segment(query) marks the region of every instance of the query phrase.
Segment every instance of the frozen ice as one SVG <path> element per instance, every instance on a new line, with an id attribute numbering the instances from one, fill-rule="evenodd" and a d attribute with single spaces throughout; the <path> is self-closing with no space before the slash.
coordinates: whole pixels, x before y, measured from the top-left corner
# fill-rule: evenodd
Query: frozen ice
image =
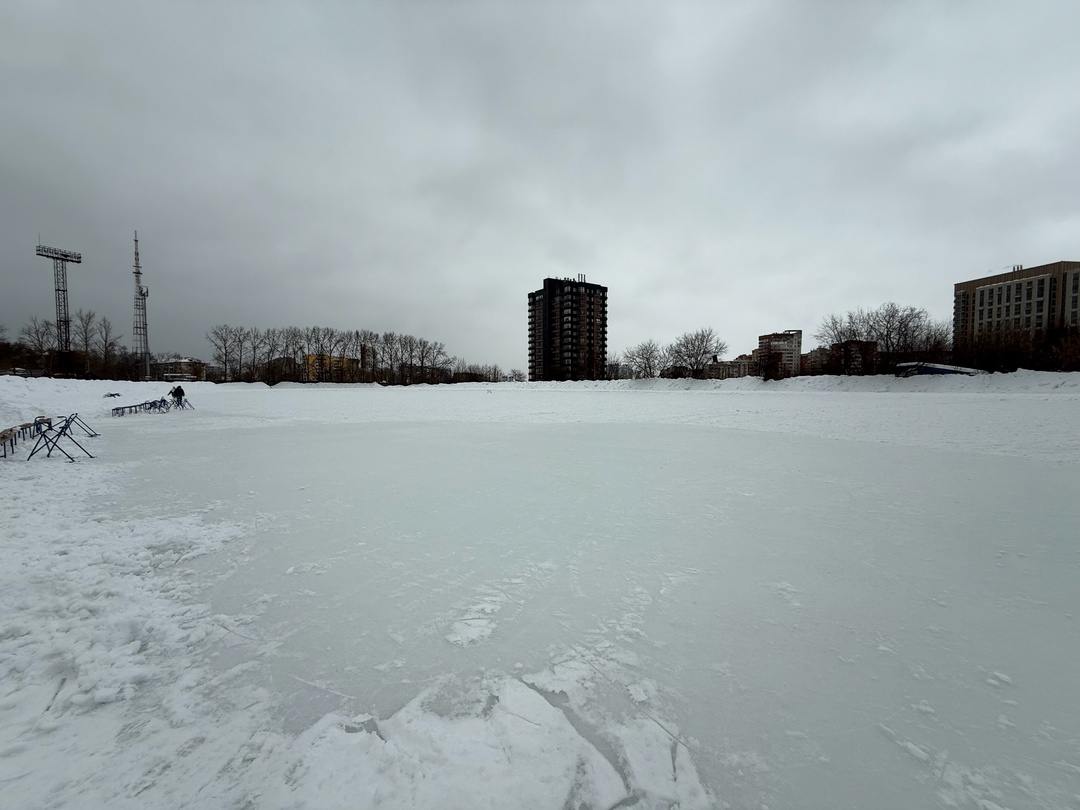
<path id="1" fill-rule="evenodd" d="M 435 387 L 190 385 L 195 411 L 110 419 L 109 405 L 161 393 L 155 384 L 0 378 L 0 426 L 77 410 L 103 433 L 88 442 L 95 460 L 0 460 L 0 802 L 4 807 L 497 808 L 928 807 L 1031 808 L 1075 806 L 1080 789 L 1080 702 L 1076 698 L 1080 500 L 1080 375 L 1024 373 L 969 378 L 804 378 L 780 383 L 671 381 Z"/>

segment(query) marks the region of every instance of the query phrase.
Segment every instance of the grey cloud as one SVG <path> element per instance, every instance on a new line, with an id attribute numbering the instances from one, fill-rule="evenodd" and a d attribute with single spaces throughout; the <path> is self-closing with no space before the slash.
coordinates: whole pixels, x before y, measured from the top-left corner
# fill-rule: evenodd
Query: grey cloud
<path id="1" fill-rule="evenodd" d="M 139 227 L 149 282 L 152 349 L 207 354 L 203 332 L 222 321 L 267 325 L 310 322 L 413 332 L 437 338 L 468 358 L 521 367 L 525 361 L 525 295 L 547 275 L 583 274 L 610 287 L 612 348 L 710 323 L 736 352 L 750 347 L 759 331 L 813 327 L 829 311 L 897 299 L 948 316 L 953 281 L 1005 265 L 1077 257 L 1078 81 L 1071 34 L 1080 18 L 1073 4 L 773 2 L 524 4 L 9 4 L 0 15 L 0 279 L 0 320 L 11 329 L 52 309 L 48 268 L 31 254 L 35 235 L 84 252 L 87 262 L 71 276 L 72 306 L 97 308 L 130 332 L 130 230 Z"/>

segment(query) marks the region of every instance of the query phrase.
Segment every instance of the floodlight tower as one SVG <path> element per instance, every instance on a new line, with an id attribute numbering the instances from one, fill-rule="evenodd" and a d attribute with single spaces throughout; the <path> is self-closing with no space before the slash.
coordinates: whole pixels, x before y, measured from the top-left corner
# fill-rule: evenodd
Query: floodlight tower
<path id="1" fill-rule="evenodd" d="M 147 311 L 146 304 L 149 293 L 149 289 L 142 285 L 142 272 L 140 263 L 137 231 L 135 231 L 134 240 L 134 262 L 133 266 L 134 284 L 134 299 L 133 352 L 139 359 L 139 363 L 145 380 L 150 380 L 150 357 L 148 337 Z"/>
<path id="2" fill-rule="evenodd" d="M 66 266 L 67 262 L 76 263 L 82 262 L 80 253 L 49 247 L 39 243 L 36 247 L 36 256 L 53 259 L 56 302 L 56 329 L 57 351 L 66 357 L 70 350 L 70 320 L 68 304 L 67 273 Z"/>

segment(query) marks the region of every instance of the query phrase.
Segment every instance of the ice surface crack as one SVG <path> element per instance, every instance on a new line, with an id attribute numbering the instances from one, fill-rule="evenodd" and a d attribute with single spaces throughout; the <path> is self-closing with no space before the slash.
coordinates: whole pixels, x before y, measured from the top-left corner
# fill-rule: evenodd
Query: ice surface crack
<path id="1" fill-rule="evenodd" d="M 569 699 L 565 693 L 548 691 L 519 678 L 520 682 L 540 696 L 553 707 L 563 714 L 573 729 L 603 757 L 618 775 L 629 795 L 615 804 L 612 808 L 629 806 L 626 800 L 633 799 L 629 804 L 633 804 L 640 798 L 637 791 L 633 789 L 630 775 L 622 758 L 611 744 L 595 729 L 569 706 Z"/>

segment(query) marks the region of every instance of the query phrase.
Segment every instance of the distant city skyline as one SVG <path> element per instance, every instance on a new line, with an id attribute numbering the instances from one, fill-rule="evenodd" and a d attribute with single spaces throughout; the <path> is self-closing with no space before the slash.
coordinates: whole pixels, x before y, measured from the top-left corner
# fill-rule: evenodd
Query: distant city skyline
<path id="1" fill-rule="evenodd" d="M 4 11 L 0 33 L 0 315 L 10 340 L 31 317 L 54 318 L 51 266 L 33 253 L 37 239 L 84 255 L 68 277 L 71 311 L 94 309 L 132 344 L 131 235 L 139 230 L 152 351 L 211 357 L 205 333 L 218 322 L 264 327 L 300 323 L 428 335 L 468 361 L 528 368 L 525 292 L 550 277 L 585 275 L 609 287 L 608 346 L 615 353 L 650 337 L 664 344 L 686 331 L 710 325 L 729 346 L 728 357 L 752 350 L 763 332 L 802 329 L 806 349 L 824 315 L 893 300 L 951 322 L 954 282 L 1080 256 L 1080 201 L 1076 197 L 1080 67 L 1072 40 L 1080 10 L 1065 0 L 1037 6 L 768 3 L 516 6 L 405 4 L 216 9 L 212 21 L 195 7 L 92 6 L 15 1 Z"/>

